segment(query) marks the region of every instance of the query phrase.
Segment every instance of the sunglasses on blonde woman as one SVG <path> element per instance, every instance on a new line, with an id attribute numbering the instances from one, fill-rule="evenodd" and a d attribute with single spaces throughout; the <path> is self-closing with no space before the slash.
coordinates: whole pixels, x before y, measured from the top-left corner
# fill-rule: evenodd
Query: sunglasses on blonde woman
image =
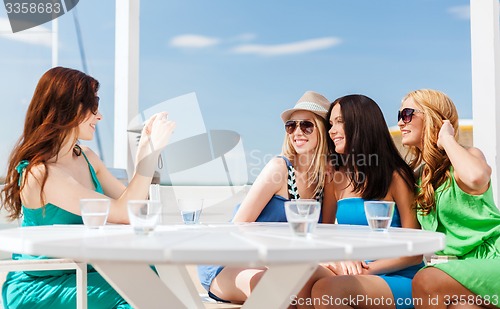
<path id="1" fill-rule="evenodd" d="M 285 124 L 285 130 L 288 134 L 292 134 L 296 130 L 297 126 L 299 126 L 301 131 L 305 134 L 308 135 L 312 134 L 315 126 L 313 122 L 306 120 L 288 120 Z"/>
<path id="2" fill-rule="evenodd" d="M 404 108 L 403 110 L 399 111 L 398 112 L 398 122 L 402 119 L 404 123 L 410 123 L 415 112 L 416 113 L 423 113 L 423 111 L 411 108 Z"/>

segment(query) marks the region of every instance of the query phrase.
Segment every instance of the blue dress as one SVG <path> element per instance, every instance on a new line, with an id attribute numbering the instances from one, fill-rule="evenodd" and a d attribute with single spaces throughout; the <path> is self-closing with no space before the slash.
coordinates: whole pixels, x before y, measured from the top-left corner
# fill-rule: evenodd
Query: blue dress
<path id="1" fill-rule="evenodd" d="M 50 270 L 48 271 L 32 271 L 12 272 L 8 274 L 2 289 L 3 308 L 16 308 L 39 309 L 48 308 L 55 309 L 76 308 L 76 270 Z M 92 266 L 88 265 L 87 284 L 87 294 L 88 308 L 104 309 L 117 308 L 123 309 L 132 308 L 107 282 Z M 23 219 L 22 226 L 34 226 L 60 224 L 84 224 L 81 217 L 50 203 L 41 208 L 35 209 L 23 207 Z M 87 161 L 96 192 L 104 193 L 94 170 L 84 153 L 82 153 Z M 20 254 L 13 254 L 12 258 L 16 260 L 25 259 L 46 259 L 46 256 L 35 256 Z M 29 161 L 23 161 L 16 167 L 21 176 Z"/>
<path id="2" fill-rule="evenodd" d="M 284 206 L 284 203 L 290 200 L 278 195 L 274 195 L 269 201 L 259 215 L 255 222 L 287 222 Z M 198 265 L 198 274 L 201 284 L 207 291 L 209 296 L 217 301 L 228 302 L 228 301 L 222 299 L 210 292 L 210 286 L 215 277 L 221 272 L 224 266 L 218 265 Z M 288 173 L 287 181 L 288 185 L 288 191 L 290 199 L 300 199 L 295 180 L 295 171 L 290 161 L 286 157 L 278 156 L 286 162 Z M 315 197 L 321 203 L 323 194 L 322 192 Z M 239 208 L 240 205 L 237 205 L 235 211 L 236 212 Z M 323 219 L 320 214 L 319 223 Z"/>
<path id="3" fill-rule="evenodd" d="M 409 267 L 395 272 L 377 275 L 387 282 L 392 292 L 396 306 L 396 308 L 413 308 L 411 282 L 416 272 L 424 266 L 422 262 L 421 264 Z M 338 224 L 368 225 L 364 209 L 364 200 L 358 197 L 341 199 L 337 203 L 337 212 L 336 216 Z M 402 227 L 398 209 L 395 207 L 393 218 L 391 224 L 392 227 Z"/>

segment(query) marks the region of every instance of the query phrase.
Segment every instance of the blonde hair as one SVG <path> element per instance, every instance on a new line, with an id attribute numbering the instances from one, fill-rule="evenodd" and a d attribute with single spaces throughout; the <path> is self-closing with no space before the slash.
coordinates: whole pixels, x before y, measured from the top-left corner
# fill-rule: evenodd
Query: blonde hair
<path id="1" fill-rule="evenodd" d="M 315 126 L 318 133 L 318 144 L 314 152 L 313 158 L 307 170 L 308 177 L 307 178 L 307 182 L 308 186 L 316 184 L 315 187 L 313 196 L 317 196 L 323 189 L 327 170 L 327 152 L 328 148 L 327 141 L 327 132 L 324 119 L 316 114 L 312 113 Z M 282 154 L 286 157 L 295 165 L 297 154 L 289 138 L 288 134 L 286 134 L 282 148 Z"/>
<path id="2" fill-rule="evenodd" d="M 419 212 L 425 215 L 429 214 L 435 207 L 435 190 L 440 186 L 451 178 L 450 169 L 451 163 L 445 151 L 437 146 L 438 135 L 444 120 L 449 120 L 455 131 L 455 139 L 458 140 L 458 113 L 454 104 L 450 98 L 445 94 L 439 91 L 428 89 L 421 89 L 410 92 L 403 98 L 403 102 L 411 97 L 424 114 L 424 122 L 422 135 L 423 145 L 422 150 L 412 145 L 408 148 L 412 158 L 409 165 L 415 170 L 420 164 L 425 163 L 421 168 L 419 190 L 416 199 L 417 205 Z"/>

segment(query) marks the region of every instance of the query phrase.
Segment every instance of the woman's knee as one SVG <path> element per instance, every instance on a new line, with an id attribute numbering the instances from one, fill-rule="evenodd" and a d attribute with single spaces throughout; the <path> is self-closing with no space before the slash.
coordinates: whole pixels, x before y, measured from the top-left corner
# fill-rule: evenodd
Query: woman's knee
<path id="1" fill-rule="evenodd" d="M 328 289 L 331 285 L 330 278 L 324 278 L 317 280 L 313 285 L 311 289 L 311 298 L 316 304 L 317 300 L 320 300 L 324 299 L 325 295 L 329 295 L 330 293 Z M 315 308 L 324 308 L 321 306 L 315 306 Z"/>
<path id="2" fill-rule="evenodd" d="M 262 277 L 265 273 L 265 271 L 259 271 L 252 275 L 250 279 L 250 289 L 252 292 L 257 284 L 258 284 Z"/>
<path id="3" fill-rule="evenodd" d="M 440 277 L 442 278 L 443 272 L 433 267 L 429 267 L 421 270 L 417 272 L 412 281 L 412 291 L 414 295 L 422 295 L 420 294 L 431 295 L 435 294 L 439 291 L 442 284 Z"/>
<path id="4" fill-rule="evenodd" d="M 311 291 L 311 296 L 314 298 L 320 298 L 324 296 L 325 295 L 329 295 L 330 293 L 329 289 L 330 290 L 332 286 L 331 278 L 323 278 L 321 279 L 316 281 L 313 285 Z"/>
<path id="5" fill-rule="evenodd" d="M 332 272 L 321 266 L 318 266 L 318 267 L 308 280 L 304 285 L 300 293 L 298 294 L 304 294 L 310 295 L 313 285 L 320 280 L 324 278 L 327 278 L 332 277 Z"/>

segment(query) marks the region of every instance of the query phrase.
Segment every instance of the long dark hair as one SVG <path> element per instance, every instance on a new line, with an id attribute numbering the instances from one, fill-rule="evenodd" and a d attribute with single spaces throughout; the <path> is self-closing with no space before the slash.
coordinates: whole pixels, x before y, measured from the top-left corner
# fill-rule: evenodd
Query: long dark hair
<path id="1" fill-rule="evenodd" d="M 99 82 L 85 73 L 72 69 L 61 67 L 56 67 L 49 70 L 40 78 L 27 111 L 23 132 L 10 155 L 7 174 L 3 191 L 2 198 L 4 207 L 9 211 L 9 218 L 13 220 L 19 218 L 21 214 L 21 202 L 20 193 L 26 181 L 26 177 L 20 182 L 20 174 L 16 171 L 16 167 L 22 160 L 26 160 L 30 163 L 26 168 L 24 174 L 28 173 L 33 166 L 42 165 L 46 168 L 42 179 L 38 179 L 41 185 L 40 200 L 44 201 L 43 192 L 44 186 L 48 176 L 47 163 L 51 158 L 56 158 L 63 144 L 73 130 L 77 130 L 78 125 L 84 121 L 90 112 L 96 114 L 98 110 L 98 101 L 96 94 L 99 88 Z"/>
<path id="2" fill-rule="evenodd" d="M 341 106 L 341 115 L 344 122 L 345 146 L 344 154 L 336 153 L 333 141 L 329 139 L 329 145 L 330 161 L 336 170 L 343 169 L 353 186 L 353 190 L 367 200 L 384 198 L 387 194 L 395 171 L 400 174 L 410 189 L 414 192 L 415 184 L 415 178 L 412 170 L 401 156 L 394 143 L 381 110 L 375 101 L 364 95 L 354 94 L 338 98 L 331 104 L 327 116 L 329 121 L 334 106 L 338 104 Z M 328 130 L 332 127 L 328 124 Z"/>

